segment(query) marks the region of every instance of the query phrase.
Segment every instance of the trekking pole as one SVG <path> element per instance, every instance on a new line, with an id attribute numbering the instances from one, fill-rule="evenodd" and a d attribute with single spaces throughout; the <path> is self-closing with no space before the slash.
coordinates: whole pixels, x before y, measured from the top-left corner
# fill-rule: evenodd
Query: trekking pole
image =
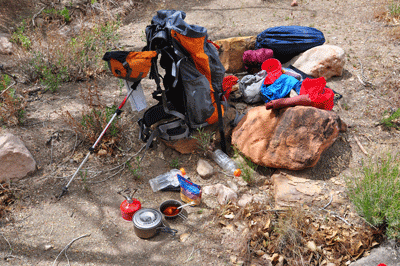
<path id="1" fill-rule="evenodd" d="M 130 91 L 125 97 L 121 104 L 120 105 L 116 110 L 114 114 L 95 142 L 92 147 L 89 148 L 89 151 L 84 159 L 67 184 L 67 185 L 62 188 L 61 194 L 56 198 L 60 198 L 68 192 L 68 188 L 71 183 L 82 167 L 88 159 L 89 157 L 94 151 L 97 145 L 115 118 L 116 117 L 122 113 L 122 109 L 126 102 L 129 97 L 136 88 L 140 81 L 140 80 L 136 82 L 135 82 L 133 87 Z"/>

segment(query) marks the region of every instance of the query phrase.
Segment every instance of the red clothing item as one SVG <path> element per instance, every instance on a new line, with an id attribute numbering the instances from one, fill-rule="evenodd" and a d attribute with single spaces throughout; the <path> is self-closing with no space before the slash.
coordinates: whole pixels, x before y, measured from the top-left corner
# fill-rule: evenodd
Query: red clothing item
<path id="1" fill-rule="evenodd" d="M 231 75 L 224 77 L 222 85 L 223 89 L 224 93 L 225 92 L 224 96 L 226 100 L 228 100 L 232 89 L 233 85 L 237 84 L 239 79 L 235 76 Z"/>
<path id="2" fill-rule="evenodd" d="M 334 93 L 331 89 L 326 87 L 326 81 L 324 77 L 314 79 L 306 78 L 302 83 L 300 91 L 300 95 L 308 95 L 312 103 L 311 105 L 314 107 L 327 110 L 332 110 L 334 105 L 333 101 L 334 97 Z"/>

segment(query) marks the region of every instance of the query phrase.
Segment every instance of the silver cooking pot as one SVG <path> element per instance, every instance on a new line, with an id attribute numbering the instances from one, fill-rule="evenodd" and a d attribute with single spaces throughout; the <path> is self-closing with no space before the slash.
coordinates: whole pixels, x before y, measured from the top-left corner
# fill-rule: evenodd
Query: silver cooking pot
<path id="1" fill-rule="evenodd" d="M 162 220 L 162 216 L 161 212 L 155 209 L 146 208 L 136 211 L 134 215 L 132 220 L 134 225 L 134 231 L 137 236 L 144 239 L 150 238 L 154 236 L 160 232 L 165 232 L 170 234 L 174 236 L 177 232 L 177 230 L 167 227 L 163 224 Z"/>

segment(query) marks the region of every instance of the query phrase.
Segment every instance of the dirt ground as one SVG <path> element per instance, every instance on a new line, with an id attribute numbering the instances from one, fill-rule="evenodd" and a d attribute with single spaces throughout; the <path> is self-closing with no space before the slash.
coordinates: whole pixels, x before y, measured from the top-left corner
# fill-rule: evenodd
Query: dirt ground
<path id="1" fill-rule="evenodd" d="M 239 196 L 245 192 L 270 194 L 264 187 L 274 170 L 269 169 L 259 173 L 257 181 L 249 186 L 240 185 L 239 180 L 218 174 L 207 180 L 201 179 L 196 172 L 196 165 L 200 154 L 182 155 L 158 142 L 148 152 L 141 166 L 140 178 L 134 178 L 128 169 L 115 175 L 116 171 L 109 171 L 140 150 L 144 144 L 138 140 L 138 128 L 136 122 L 142 113 L 131 112 L 127 105 L 121 119 L 126 126 L 119 156 L 92 156 L 84 166 L 89 174 L 89 179 L 76 178 L 69 188 L 69 193 L 60 199 L 55 199 L 86 155 L 87 149 L 62 117 L 62 113 L 67 110 L 74 114 L 81 113 L 84 102 L 79 95 L 79 88 L 96 85 L 109 104 L 119 104 L 124 97 L 124 89 L 120 88 L 116 78 L 105 78 L 83 83 L 68 83 L 55 93 L 42 93 L 31 95 L 26 110 L 26 120 L 23 127 L 3 127 L 0 132 L 11 132 L 21 138 L 37 162 L 38 169 L 33 175 L 12 183 L 11 187 L 17 190 L 17 197 L 11 213 L 1 221 L 0 253 L 4 260 L 0 260 L 0 265 L 58 265 L 107 265 L 230 265 L 235 243 L 222 243 L 223 231 L 218 222 L 218 210 L 203 202 L 200 206 L 185 208 L 186 220 L 180 218 L 165 222 L 179 231 L 177 235 L 160 234 L 148 240 L 139 239 L 134 233 L 132 223 L 121 219 L 119 206 L 123 199 L 117 192 L 126 189 L 137 189 L 135 197 L 141 201 L 142 207 L 156 208 L 167 199 L 180 199 L 179 192 L 152 192 L 147 180 L 169 170 L 172 163 L 178 161 L 195 183 L 203 186 L 231 181 L 239 185 Z M 400 107 L 399 74 L 398 66 L 400 59 L 399 41 L 396 37 L 397 24 L 377 20 L 376 15 L 387 6 L 387 1 L 299 0 L 296 7 L 290 7 L 291 1 L 210 0 L 202 1 L 195 0 L 185 1 L 163 0 L 144 4 L 125 18 L 121 31 L 121 45 L 131 49 L 141 49 L 144 45 L 141 36 L 157 9 L 176 9 L 186 11 L 188 23 L 206 27 L 212 40 L 238 36 L 256 35 L 269 27 L 283 25 L 297 25 L 315 27 L 324 33 L 327 44 L 337 45 L 346 51 L 346 60 L 343 75 L 328 80 L 328 86 L 344 96 L 333 109 L 350 128 L 325 154 L 333 155 L 346 154 L 346 167 L 337 171 L 335 162 L 328 163 L 320 162 L 312 171 L 321 178 L 321 173 L 328 173 L 324 178 L 328 186 L 333 186 L 360 167 L 362 160 L 368 157 L 359 147 L 356 138 L 372 157 L 386 150 L 399 151 L 400 131 L 388 131 L 378 125 L 385 111 L 393 111 Z M 155 88 L 153 81 L 144 79 L 143 87 L 150 106 L 153 102 L 150 94 Z M 11 56 L 0 55 L 0 60 L 4 66 L 18 68 Z M 60 253 L 73 239 L 85 236 L 72 244 L 66 256 Z M 10 25 L 9 19 L 16 19 L 18 15 L 8 18 L 0 17 L 3 29 Z M 38 85 L 20 84 L 28 89 Z M 6 1 L 0 1 L 1 7 L 6 7 Z M 30 8 L 26 14 L 34 14 Z M 366 87 L 360 80 L 371 85 Z M 330 160 L 326 155 L 321 160 Z M 52 136 L 58 136 L 49 143 Z"/>

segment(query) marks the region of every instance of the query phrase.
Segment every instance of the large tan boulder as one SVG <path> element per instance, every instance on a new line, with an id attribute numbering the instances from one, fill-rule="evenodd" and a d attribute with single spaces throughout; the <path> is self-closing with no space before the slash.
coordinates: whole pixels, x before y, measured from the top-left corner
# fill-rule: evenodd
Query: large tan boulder
<path id="1" fill-rule="evenodd" d="M 214 41 L 220 47 L 219 52 L 220 59 L 227 73 L 239 73 L 245 71 L 243 60 L 243 53 L 247 50 L 253 50 L 255 45 L 256 36 L 249 36 L 245 37 L 236 37 Z"/>
<path id="2" fill-rule="evenodd" d="M 23 142 L 19 138 L 12 134 L 7 133 L 0 136 L 0 182 L 10 179 L 16 179 L 21 178 L 26 176 L 30 173 L 36 170 L 36 163 L 34 159 L 29 151 L 25 146 Z"/>
<path id="3" fill-rule="evenodd" d="M 255 163 L 266 167 L 287 169 L 292 170 L 300 170 L 312 167 L 316 165 L 322 153 L 334 143 L 339 134 L 339 131 L 346 131 L 346 125 L 342 122 L 337 114 L 331 111 L 327 111 L 311 107 L 297 106 L 273 111 L 266 110 L 264 106 L 260 106 L 251 109 L 233 131 L 232 138 L 232 142 L 241 152 Z"/>
<path id="4" fill-rule="evenodd" d="M 328 79 L 334 76 L 341 76 L 342 74 L 345 63 L 345 53 L 343 49 L 337 46 L 331 45 L 321 45 L 310 49 L 292 59 L 289 63 L 284 65 L 292 65 L 297 68 L 303 72 L 316 78 L 321 77 Z"/>

